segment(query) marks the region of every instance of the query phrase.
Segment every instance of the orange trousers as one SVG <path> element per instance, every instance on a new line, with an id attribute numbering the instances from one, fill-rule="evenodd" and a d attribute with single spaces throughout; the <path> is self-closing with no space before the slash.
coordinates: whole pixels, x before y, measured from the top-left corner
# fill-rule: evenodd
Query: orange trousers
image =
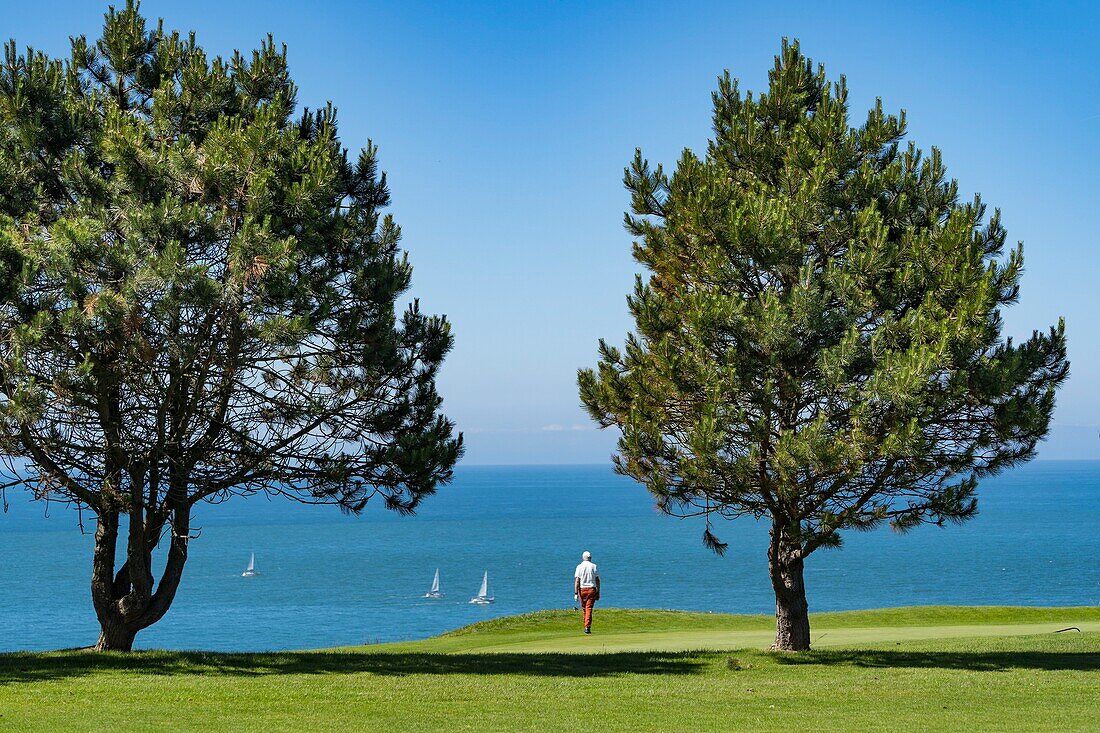
<path id="1" fill-rule="evenodd" d="M 597 588 L 581 588 L 579 595 L 581 605 L 583 612 L 584 627 L 587 631 L 591 627 L 592 615 L 594 604 L 596 602 L 597 592 Z"/>

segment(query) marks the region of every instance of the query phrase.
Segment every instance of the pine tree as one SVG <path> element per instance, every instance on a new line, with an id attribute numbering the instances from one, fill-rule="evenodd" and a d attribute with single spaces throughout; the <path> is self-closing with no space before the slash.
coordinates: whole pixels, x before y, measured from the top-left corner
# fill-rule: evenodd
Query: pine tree
<path id="1" fill-rule="evenodd" d="M 817 549 L 839 547 L 843 529 L 869 530 L 885 522 L 901 532 L 923 523 L 962 522 L 975 514 L 977 481 L 1030 458 L 1048 430 L 1057 388 L 1068 374 L 1063 323 L 1017 344 L 1001 337 L 1001 309 L 1017 300 L 1023 261 L 1020 245 L 1004 253 L 1005 232 L 997 212 L 988 218 L 979 198 L 963 203 L 935 148 L 927 157 L 911 143 L 902 147 L 906 118 L 885 114 L 879 102 L 857 128 L 850 125 L 845 80 L 831 83 L 793 43 L 784 42 L 763 95 L 742 94 L 726 72 L 713 96 L 713 137 L 703 158 L 685 150 L 671 177 L 637 153 L 625 176 L 633 213 L 624 222 L 636 239 L 633 256 L 649 272 L 627 300 L 637 327 L 620 350 L 600 341 L 598 368 L 579 371 L 580 398 L 598 425 L 621 429 L 615 468 L 645 485 L 666 513 L 706 516 L 705 543 L 720 554 L 727 548 L 713 533 L 711 518 L 749 516 L 770 521 L 769 567 L 776 600 L 776 650 L 805 650 L 810 644 L 803 562 Z"/>
<path id="2" fill-rule="evenodd" d="M 352 161 L 339 141 L 333 107 L 299 113 L 285 53 L 269 38 L 252 54 L 209 58 L 192 35 L 148 29 L 136 3 L 129 0 L 124 10 L 107 12 L 101 40 L 73 39 L 71 59 L 59 60 L 9 44 L 0 74 L 0 371 L 0 452 L 7 458 L 9 485 L 26 485 L 39 497 L 90 508 L 96 519 L 91 598 L 102 629 L 97 648 L 129 650 L 136 634 L 164 616 L 177 592 L 192 537 L 191 515 L 196 504 L 261 492 L 360 511 L 373 496 L 398 513 L 408 513 L 449 478 L 463 446 L 442 414 L 434 378 L 453 341 L 446 319 L 422 314 L 416 302 L 399 316 L 394 304 L 410 285 L 411 267 L 399 245 L 400 229 L 384 211 L 390 196 L 372 143 Z M 115 567 L 120 536 L 126 560 Z"/>

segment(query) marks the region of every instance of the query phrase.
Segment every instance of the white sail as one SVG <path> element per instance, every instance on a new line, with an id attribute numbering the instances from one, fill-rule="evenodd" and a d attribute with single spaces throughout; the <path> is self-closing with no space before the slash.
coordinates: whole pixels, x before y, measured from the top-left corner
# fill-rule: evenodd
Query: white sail
<path id="1" fill-rule="evenodd" d="M 440 578 L 439 569 L 437 568 L 432 582 L 431 589 L 423 595 L 426 598 L 438 599 L 443 598 L 444 594 L 440 591 Z"/>
<path id="2" fill-rule="evenodd" d="M 254 551 L 250 557 L 248 565 L 246 569 L 242 574 L 243 577 L 250 577 L 256 575 L 255 566 L 255 556 Z"/>
<path id="3" fill-rule="evenodd" d="M 488 574 L 486 570 L 478 595 L 477 595 L 470 599 L 469 604 L 486 605 L 493 603 L 495 598 L 489 595 L 488 584 Z"/>

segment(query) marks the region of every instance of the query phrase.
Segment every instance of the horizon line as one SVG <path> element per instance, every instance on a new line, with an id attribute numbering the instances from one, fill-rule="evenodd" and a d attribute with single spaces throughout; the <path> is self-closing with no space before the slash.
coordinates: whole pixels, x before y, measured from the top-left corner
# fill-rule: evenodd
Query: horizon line
<path id="1" fill-rule="evenodd" d="M 542 463 L 535 462 L 529 463 L 520 462 L 512 463 L 468 463 L 460 461 L 455 467 L 456 469 L 464 467 L 475 468 L 510 467 L 583 467 L 610 466 L 610 463 L 598 462 L 570 463 L 568 462 Z M 1071 462 L 1075 461 L 1084 462 L 1100 462 L 1100 457 L 1092 458 L 1078 458 L 1068 457 L 1066 458 L 1036 458 L 1016 466 L 1009 467 L 1005 470 L 1035 463 Z"/>

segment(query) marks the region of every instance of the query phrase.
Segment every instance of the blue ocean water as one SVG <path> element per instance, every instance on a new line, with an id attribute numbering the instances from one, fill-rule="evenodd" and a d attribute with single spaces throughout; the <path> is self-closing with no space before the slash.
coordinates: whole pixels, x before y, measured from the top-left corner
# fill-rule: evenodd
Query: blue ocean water
<path id="1" fill-rule="evenodd" d="M 658 515 L 644 489 L 605 466 L 459 467 L 454 483 L 426 502 L 416 517 L 401 518 L 377 509 L 359 517 L 347 517 L 330 507 L 312 507 L 257 496 L 199 508 L 195 522 L 202 534 L 192 542 L 182 587 L 167 617 L 138 636 L 138 646 L 224 650 L 295 649 L 421 638 L 489 617 L 572 605 L 572 572 L 582 550 L 592 550 L 604 583 L 602 605 L 761 613 L 774 612 L 765 558 L 767 526 L 746 519 L 722 524 L 715 531 L 730 547 L 725 557 L 717 557 L 701 546 L 702 523 Z M 845 535 L 844 549 L 818 551 L 806 563 L 811 611 L 922 604 L 1100 605 L 1100 461 L 1039 461 L 982 483 L 979 516 L 962 526 L 924 527 L 902 536 L 885 529 Z M 0 515 L 0 650 L 34 650 L 93 644 L 98 631 L 88 595 L 92 534 L 81 535 L 74 511 L 29 502 L 24 494 L 9 492 L 10 511 Z M 497 600 L 492 606 L 469 606 L 486 569 Z M 423 599 L 438 566 L 445 599 Z M 240 577 L 251 552 L 256 552 L 257 577 Z"/>

